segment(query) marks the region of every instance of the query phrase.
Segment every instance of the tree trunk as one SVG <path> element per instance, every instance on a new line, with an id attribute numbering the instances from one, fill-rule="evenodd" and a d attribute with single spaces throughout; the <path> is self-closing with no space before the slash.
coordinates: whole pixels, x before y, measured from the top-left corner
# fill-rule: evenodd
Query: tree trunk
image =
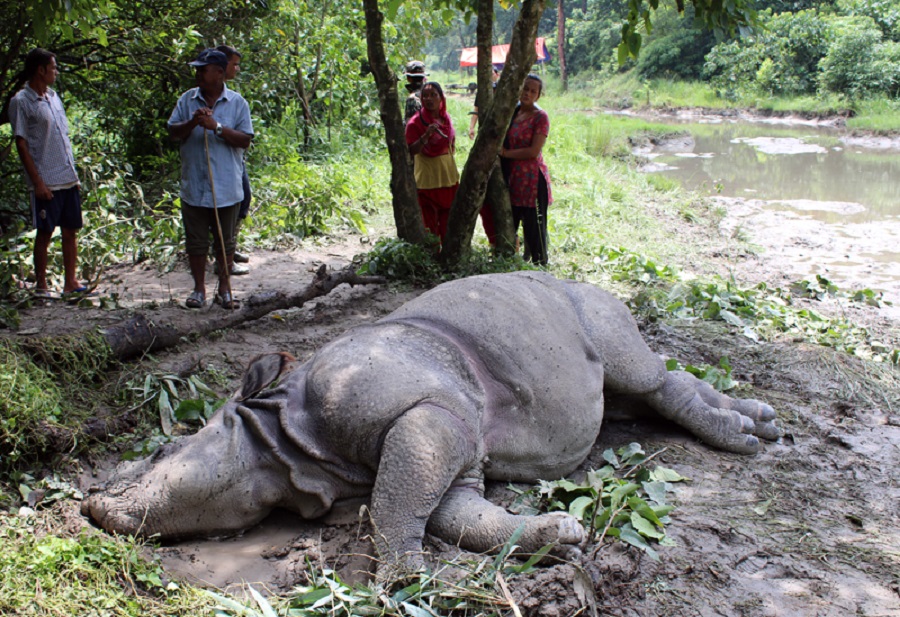
<path id="1" fill-rule="evenodd" d="M 424 244 L 426 240 L 426 233 L 418 201 L 413 171 L 413 166 L 405 140 L 405 132 L 398 95 L 397 78 L 387 63 L 382 34 L 383 15 L 378 8 L 378 0 L 363 0 L 365 16 L 368 58 L 371 70 L 374 76 L 379 99 L 381 119 L 385 129 L 385 137 L 392 168 L 390 184 L 395 222 L 399 238 L 415 244 Z"/>
<path id="2" fill-rule="evenodd" d="M 494 95 L 492 104 L 482 118 L 481 125 L 461 175 L 459 188 L 451 210 L 447 236 L 442 246 L 441 259 L 446 266 L 454 266 L 468 253 L 478 213 L 483 202 L 489 176 L 495 163 L 523 83 L 536 58 L 534 43 L 538 24 L 545 5 L 545 0 L 523 0 L 521 10 L 514 27 L 508 57 Z"/>
<path id="3" fill-rule="evenodd" d="M 493 0 L 478 0 L 477 25 L 476 31 L 478 52 L 477 57 L 477 78 L 478 84 L 475 105 L 479 111 L 479 130 L 493 102 L 492 59 L 494 12 Z M 489 178 L 485 196 L 481 203 L 487 202 L 491 210 L 496 236 L 495 252 L 502 255 L 512 255 L 515 251 L 515 234 L 508 191 L 499 165 L 495 164 Z"/>
<path id="4" fill-rule="evenodd" d="M 311 284 L 301 291 L 290 295 L 277 291 L 262 292 L 249 297 L 238 310 L 229 311 L 217 310 L 198 313 L 199 319 L 191 322 L 189 328 L 181 329 L 155 316 L 152 320 L 140 312 L 127 323 L 110 327 L 101 331 L 116 358 L 125 359 L 177 345 L 188 337 L 208 334 L 214 331 L 233 327 L 247 321 L 258 319 L 272 312 L 300 306 L 311 299 L 325 295 L 343 282 L 352 285 L 384 283 L 383 277 L 365 277 L 357 275 L 352 268 L 326 276 L 324 264 L 319 270 Z"/>
<path id="5" fill-rule="evenodd" d="M 558 4 L 557 11 L 557 28 L 558 50 L 558 58 L 561 82 L 562 82 L 562 91 L 566 93 L 568 86 L 568 77 L 566 65 L 565 48 L 565 21 L 564 0 L 557 0 Z"/>

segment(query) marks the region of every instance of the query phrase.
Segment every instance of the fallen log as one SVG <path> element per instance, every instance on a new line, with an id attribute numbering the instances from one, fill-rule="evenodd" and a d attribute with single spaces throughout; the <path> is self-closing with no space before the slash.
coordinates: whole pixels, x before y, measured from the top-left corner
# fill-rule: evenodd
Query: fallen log
<path id="1" fill-rule="evenodd" d="M 116 358 L 126 359 L 177 345 L 187 337 L 202 336 L 218 330 L 233 327 L 245 322 L 261 318 L 273 312 L 301 306 L 307 301 L 327 294 L 340 284 L 359 285 L 385 283 L 384 277 L 358 275 L 351 268 L 326 275 L 326 267 L 322 264 L 311 283 L 302 291 L 290 294 L 278 291 L 268 291 L 255 294 L 243 300 L 241 307 L 235 310 L 220 310 L 198 313 L 198 320 L 191 321 L 189 330 L 181 328 L 158 317 L 149 317 L 143 313 L 139 313 L 126 323 L 102 329 L 101 333 Z"/>

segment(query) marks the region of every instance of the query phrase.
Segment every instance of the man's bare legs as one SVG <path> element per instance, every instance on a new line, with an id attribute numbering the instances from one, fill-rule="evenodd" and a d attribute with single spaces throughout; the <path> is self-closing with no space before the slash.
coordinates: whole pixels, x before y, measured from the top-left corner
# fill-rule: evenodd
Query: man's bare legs
<path id="1" fill-rule="evenodd" d="M 35 277 L 36 284 L 35 285 L 36 290 L 45 291 L 49 289 L 47 283 L 46 275 L 48 262 L 48 254 L 49 246 L 52 236 L 52 232 L 38 230 L 36 235 L 33 254 Z"/>
<path id="2" fill-rule="evenodd" d="M 71 293 L 82 286 L 77 277 L 77 257 L 78 253 L 77 242 L 77 229 L 71 229 L 61 228 L 62 247 L 64 268 L 64 285 L 63 289 L 64 293 Z M 46 267 L 46 251 L 45 253 L 45 269 Z"/>

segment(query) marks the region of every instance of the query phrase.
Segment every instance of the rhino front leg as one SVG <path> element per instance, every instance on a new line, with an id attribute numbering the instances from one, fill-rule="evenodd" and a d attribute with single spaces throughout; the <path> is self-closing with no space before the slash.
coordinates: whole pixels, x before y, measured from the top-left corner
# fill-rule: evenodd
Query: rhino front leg
<path id="1" fill-rule="evenodd" d="M 421 404 L 409 410 L 396 420 L 385 437 L 371 501 L 376 549 L 382 562 L 378 569 L 378 578 L 383 580 L 406 570 L 415 570 L 423 566 L 422 545 L 427 521 L 456 477 L 478 460 L 478 440 L 469 425 L 453 412 L 433 404 Z"/>
<path id="2" fill-rule="evenodd" d="M 536 516 L 513 515 L 483 498 L 481 483 L 477 485 L 455 485 L 448 491 L 428 522 L 428 532 L 467 550 L 481 553 L 494 550 L 506 543 L 516 530 L 524 524 L 524 530 L 516 544 L 526 553 L 534 553 L 547 544 L 562 545 L 578 545 L 583 540 L 584 532 L 579 522 L 573 517 L 564 513 L 545 514 Z"/>
<path id="3" fill-rule="evenodd" d="M 754 433 L 756 429 L 756 420 L 730 407 L 713 406 L 705 400 L 703 394 L 710 394 L 699 385 L 703 383 L 689 373 L 675 371 L 666 373 L 664 384 L 659 388 L 645 396 L 651 406 L 664 417 L 671 420 L 688 429 L 703 441 L 713 446 L 729 451 L 746 454 L 756 453 L 760 447 L 758 438 Z M 724 397 L 731 401 L 730 397 Z"/>

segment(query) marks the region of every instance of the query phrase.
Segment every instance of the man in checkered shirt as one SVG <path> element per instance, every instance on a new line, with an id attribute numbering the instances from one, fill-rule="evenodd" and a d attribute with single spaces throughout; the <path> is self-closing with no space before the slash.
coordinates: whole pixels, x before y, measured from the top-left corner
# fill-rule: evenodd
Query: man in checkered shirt
<path id="1" fill-rule="evenodd" d="M 49 87 L 57 80 L 58 70 L 55 55 L 37 47 L 27 54 L 25 61 L 26 85 L 10 101 L 10 117 L 17 149 L 23 165 L 30 196 L 33 223 L 37 231 L 33 254 L 36 280 L 35 295 L 49 295 L 47 280 L 48 248 L 56 226 L 61 228 L 64 270 L 64 293 L 87 291 L 76 278 L 77 246 L 77 232 L 82 226 L 80 187 L 68 134 L 68 123 L 63 106 L 57 93 Z"/>

